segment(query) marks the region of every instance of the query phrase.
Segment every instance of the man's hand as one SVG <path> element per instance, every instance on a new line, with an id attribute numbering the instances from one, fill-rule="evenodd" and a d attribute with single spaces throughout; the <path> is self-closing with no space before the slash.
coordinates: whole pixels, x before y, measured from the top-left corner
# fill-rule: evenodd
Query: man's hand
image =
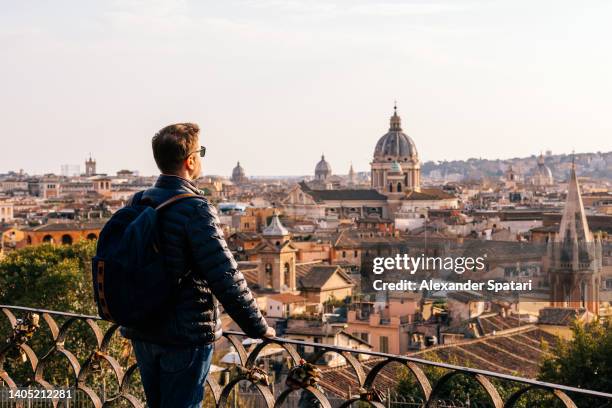
<path id="1" fill-rule="evenodd" d="M 272 338 L 276 337 L 276 333 L 275 329 L 269 326 L 268 327 L 266 332 L 263 336 L 263 337 L 268 338 Z"/>

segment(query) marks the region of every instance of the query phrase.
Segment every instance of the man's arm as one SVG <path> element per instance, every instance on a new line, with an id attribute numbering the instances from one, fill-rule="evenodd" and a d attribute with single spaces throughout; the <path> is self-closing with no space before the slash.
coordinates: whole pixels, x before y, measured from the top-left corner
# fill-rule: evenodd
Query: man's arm
<path id="1" fill-rule="evenodd" d="M 237 264 L 228 248 L 218 223 L 216 212 L 207 202 L 199 201 L 196 206 L 195 213 L 191 218 L 186 227 L 189 245 L 193 255 L 194 265 L 193 273 L 205 279 L 212 292 L 222 305 L 224 309 L 248 336 L 258 338 L 272 335 L 267 323 L 262 315 L 242 273 L 237 268 Z"/>

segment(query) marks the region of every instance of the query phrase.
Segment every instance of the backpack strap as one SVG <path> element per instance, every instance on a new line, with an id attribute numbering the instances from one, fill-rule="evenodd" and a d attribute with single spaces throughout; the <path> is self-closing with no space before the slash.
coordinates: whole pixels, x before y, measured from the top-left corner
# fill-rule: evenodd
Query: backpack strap
<path id="1" fill-rule="evenodd" d="M 130 198 L 126 204 L 126 206 L 134 206 L 139 205 L 145 190 L 143 190 L 136 193 Z"/>
<path id="2" fill-rule="evenodd" d="M 182 193 L 184 194 L 179 194 L 174 196 L 160 204 L 154 209 L 157 211 L 161 210 L 183 199 L 190 198 L 198 198 L 202 199 L 204 198 L 196 194 L 190 193 Z"/>

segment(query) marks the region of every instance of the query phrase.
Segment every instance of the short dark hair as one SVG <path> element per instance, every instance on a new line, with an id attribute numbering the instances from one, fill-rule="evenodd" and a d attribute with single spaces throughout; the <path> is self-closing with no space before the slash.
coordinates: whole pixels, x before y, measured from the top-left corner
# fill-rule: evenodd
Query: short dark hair
<path id="1" fill-rule="evenodd" d="M 182 163 L 187 157 L 191 153 L 197 149 L 197 140 L 199 136 L 199 126 L 194 123 L 179 123 L 167 126 L 158 131 L 152 139 L 152 145 L 154 158 L 159 169 L 163 173 L 176 173 L 180 168 Z"/>

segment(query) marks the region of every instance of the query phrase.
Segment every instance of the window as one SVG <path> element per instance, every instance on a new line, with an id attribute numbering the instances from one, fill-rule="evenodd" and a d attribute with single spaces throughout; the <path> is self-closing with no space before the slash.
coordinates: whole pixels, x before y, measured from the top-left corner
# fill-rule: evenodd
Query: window
<path id="1" fill-rule="evenodd" d="M 389 340 L 387 336 L 380 336 L 380 341 L 379 339 L 380 345 L 380 352 L 384 353 L 388 353 L 389 351 Z"/>
<path id="2" fill-rule="evenodd" d="M 291 282 L 291 273 L 290 275 L 291 270 L 290 265 L 287 261 L 284 265 L 284 283 L 288 288 L 292 287 Z"/>
<path id="3" fill-rule="evenodd" d="M 342 257 L 345 258 L 346 258 L 346 251 L 342 251 Z"/>
<path id="4" fill-rule="evenodd" d="M 518 272 L 516 267 L 505 267 L 504 270 L 504 276 L 507 277 L 516 277 L 518 276 Z"/>
<path id="5" fill-rule="evenodd" d="M 354 257 L 356 258 L 358 256 L 358 252 L 356 249 L 354 252 Z"/>
<path id="6" fill-rule="evenodd" d="M 265 282 L 264 283 L 266 288 L 272 288 L 273 286 L 273 279 L 272 266 L 270 263 L 266 263 L 265 266 L 265 273 L 264 278 Z"/>

